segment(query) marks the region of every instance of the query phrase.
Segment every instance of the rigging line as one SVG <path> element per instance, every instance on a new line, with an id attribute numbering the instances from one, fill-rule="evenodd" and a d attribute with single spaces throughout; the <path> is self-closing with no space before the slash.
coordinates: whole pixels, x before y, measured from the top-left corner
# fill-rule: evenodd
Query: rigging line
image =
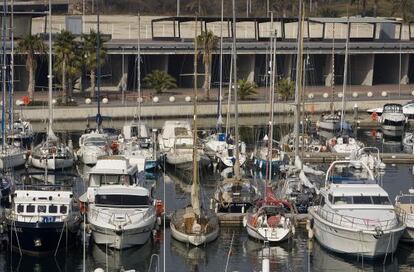
<path id="1" fill-rule="evenodd" d="M 66 221 L 65 221 L 62 227 L 62 229 L 58 242 L 57 246 L 55 250 L 54 256 L 56 257 L 60 244 L 62 238 L 66 225 Z"/>
<path id="2" fill-rule="evenodd" d="M 233 230 L 232 237 L 230 244 L 229 250 L 227 255 L 227 259 L 225 268 L 225 272 L 229 271 L 228 270 L 228 268 L 230 257 L 231 255 L 233 242 L 234 238 L 234 234 L 235 234 Z"/>

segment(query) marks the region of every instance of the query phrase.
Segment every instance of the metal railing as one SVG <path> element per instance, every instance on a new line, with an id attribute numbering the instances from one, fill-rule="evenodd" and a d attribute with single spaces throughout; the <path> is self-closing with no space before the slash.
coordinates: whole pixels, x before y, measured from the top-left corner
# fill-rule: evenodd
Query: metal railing
<path id="1" fill-rule="evenodd" d="M 315 212 L 323 219 L 331 223 L 345 227 L 348 227 L 353 229 L 364 230 L 370 230 L 375 231 L 379 226 L 382 231 L 393 229 L 395 227 L 400 225 L 400 222 L 396 215 L 395 218 L 387 220 L 375 220 L 363 218 L 354 217 L 340 214 L 322 209 L 319 207 L 314 207 Z"/>

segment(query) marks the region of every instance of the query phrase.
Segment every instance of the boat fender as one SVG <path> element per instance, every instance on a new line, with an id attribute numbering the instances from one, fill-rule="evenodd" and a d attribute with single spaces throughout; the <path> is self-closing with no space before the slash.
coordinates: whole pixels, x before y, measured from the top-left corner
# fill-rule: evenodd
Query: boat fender
<path id="1" fill-rule="evenodd" d="M 210 210 L 213 210 L 213 199 L 210 199 Z"/>
<path id="2" fill-rule="evenodd" d="M 294 225 L 292 225 L 291 228 L 292 235 L 295 235 L 296 230 Z"/>
<path id="3" fill-rule="evenodd" d="M 241 211 L 244 215 L 245 211 L 245 206 L 243 206 L 241 210 Z"/>
<path id="4" fill-rule="evenodd" d="M 214 210 L 217 215 L 218 212 L 218 205 L 219 207 L 218 203 L 215 203 L 215 209 Z"/>
<path id="5" fill-rule="evenodd" d="M 383 236 L 384 232 L 380 226 L 376 226 L 378 227 L 375 227 L 375 230 L 376 234 L 374 236 L 376 239 L 382 236 Z"/>
<path id="6" fill-rule="evenodd" d="M 306 223 L 306 229 L 308 232 L 308 239 L 313 239 L 313 235 L 314 235 L 312 226 L 312 222 L 309 218 Z"/>
<path id="7" fill-rule="evenodd" d="M 79 202 L 80 213 L 83 214 L 86 212 L 86 203 L 84 202 Z"/>
<path id="8" fill-rule="evenodd" d="M 244 216 L 243 219 L 243 227 L 246 227 L 247 225 L 247 216 Z"/>
<path id="9" fill-rule="evenodd" d="M 159 215 L 157 218 L 157 225 L 160 226 L 161 226 L 162 222 L 161 218 Z"/>
<path id="10" fill-rule="evenodd" d="M 162 202 L 162 200 L 157 199 L 155 204 L 156 210 L 156 212 L 157 216 L 161 216 L 164 212 L 164 206 Z"/>

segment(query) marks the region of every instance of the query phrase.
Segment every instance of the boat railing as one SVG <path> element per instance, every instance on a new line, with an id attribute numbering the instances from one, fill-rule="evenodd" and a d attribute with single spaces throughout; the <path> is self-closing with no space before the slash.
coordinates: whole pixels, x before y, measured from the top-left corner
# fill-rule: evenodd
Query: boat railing
<path id="1" fill-rule="evenodd" d="M 409 212 L 402 208 L 398 205 L 395 206 L 395 211 L 399 218 L 402 222 L 408 225 L 414 225 L 414 213 Z"/>
<path id="2" fill-rule="evenodd" d="M 64 222 L 67 217 L 67 215 L 48 215 L 32 214 L 29 215 L 25 214 L 17 214 L 16 212 L 12 211 L 13 212 L 6 213 L 6 217 L 7 217 L 12 221 L 28 223 L 53 223 Z"/>
<path id="3" fill-rule="evenodd" d="M 328 211 L 319 207 L 315 207 L 315 211 L 320 217 L 329 222 L 340 226 L 347 227 L 354 229 L 363 230 L 368 230 L 377 231 L 379 227 L 381 231 L 389 230 L 399 225 L 400 221 L 397 217 L 387 220 L 376 220 L 364 218 L 360 218 L 346 215 L 342 215 L 338 213 L 334 212 Z"/>
<path id="4" fill-rule="evenodd" d="M 355 179 L 355 183 L 376 183 L 376 180 L 373 173 L 365 163 L 361 161 L 357 160 L 338 160 L 340 161 L 335 161 L 331 164 L 326 172 L 325 183 L 325 187 L 326 187 L 331 183 L 335 183 L 335 180 L 339 180 L 341 177 L 336 176 L 335 173 L 335 169 L 339 167 L 345 168 L 357 165 L 359 165 L 361 170 L 359 171 L 362 173 L 366 173 L 367 175 L 366 179 L 362 180 L 363 179 L 357 179 L 352 177 L 352 179 L 348 178 L 351 182 L 351 180 Z"/>
<path id="5" fill-rule="evenodd" d="M 120 213 L 118 208 L 115 213 L 109 212 L 105 212 L 108 210 L 106 209 L 100 209 L 95 207 L 91 207 L 91 211 L 90 216 L 95 218 L 96 219 L 99 217 L 103 218 L 102 217 L 104 216 L 108 218 L 108 223 L 113 224 L 116 222 L 114 221 L 119 221 L 121 220 L 116 220 L 116 217 L 122 218 L 121 217 L 125 218 L 124 222 L 125 221 L 129 221 L 127 222 L 132 223 L 132 217 L 148 212 L 148 209 L 151 209 L 151 206 L 149 206 L 144 209 L 135 210 L 134 212 L 128 212 Z M 144 214 L 144 219 L 146 219 L 145 215 Z M 104 207 L 107 208 L 109 207 Z"/>

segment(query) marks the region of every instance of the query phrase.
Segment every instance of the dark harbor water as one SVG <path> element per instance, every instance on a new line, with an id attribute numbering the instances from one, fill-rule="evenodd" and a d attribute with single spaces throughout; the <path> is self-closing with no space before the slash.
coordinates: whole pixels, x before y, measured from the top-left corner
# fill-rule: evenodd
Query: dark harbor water
<path id="1" fill-rule="evenodd" d="M 249 238 L 244 228 L 221 227 L 219 239 L 204 247 L 192 248 L 171 238 L 169 226 L 162 226 L 158 235 L 143 246 L 120 251 L 113 250 L 99 246 L 87 241 L 86 246 L 86 259 L 83 261 L 83 244 L 81 238 L 75 247 L 60 251 L 56 257 L 35 258 L 12 253 L 5 242 L 0 250 L 0 271 L 48 272 L 53 271 L 66 271 L 70 272 L 81 271 L 93 271 L 97 268 L 101 268 L 105 271 L 119 271 L 133 269 L 137 271 L 169 271 L 173 272 L 190 271 L 262 271 L 262 260 L 267 257 L 270 261 L 270 271 L 414 271 L 414 246 L 400 243 L 396 253 L 385 260 L 381 259 L 374 262 L 353 258 L 345 258 L 331 253 L 322 248 L 316 240 L 308 241 L 306 230 L 298 227 L 294 238 L 277 245 L 266 246 Z M 146 183 L 148 187 L 155 186 L 155 198 L 164 200 L 167 213 L 190 204 L 190 186 L 188 182 L 188 175 L 171 169 L 153 178 L 147 178 Z M 414 187 L 414 174 L 413 166 L 407 165 L 387 165 L 385 174 L 379 179 L 392 200 L 401 191 L 405 192 L 410 188 Z M 377 137 L 373 131 L 359 131 L 357 135 L 367 144 L 377 146 L 381 152 L 401 152 L 401 143 L 397 140 L 384 140 Z M 203 206 L 207 208 L 217 180 L 220 176 L 219 172 L 213 173 L 209 172 L 201 177 Z M 88 168 L 79 166 L 71 170 L 80 176 L 77 185 L 79 191 L 85 190 Z M 260 138 L 260 130 L 245 128 L 244 138 L 251 145 L 256 139 Z M 260 188 L 264 183 L 259 175 L 254 175 Z M 74 143 L 78 142 L 76 136 L 71 135 Z M 159 262 L 154 255 L 159 255 Z"/>

